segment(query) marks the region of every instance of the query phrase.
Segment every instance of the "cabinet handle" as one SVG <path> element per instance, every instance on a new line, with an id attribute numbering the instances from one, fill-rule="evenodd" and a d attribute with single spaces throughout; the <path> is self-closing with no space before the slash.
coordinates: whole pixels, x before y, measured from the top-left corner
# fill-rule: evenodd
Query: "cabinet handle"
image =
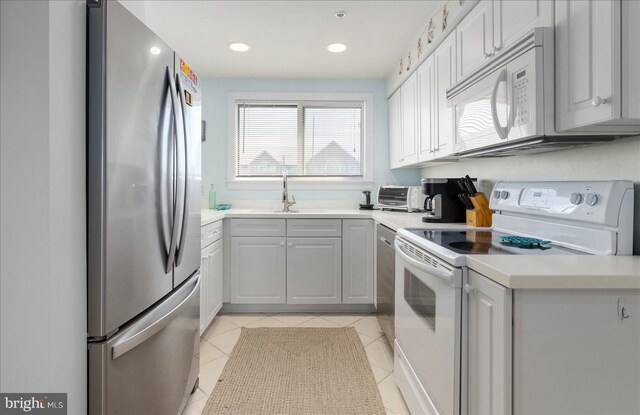
<path id="1" fill-rule="evenodd" d="M 475 288 L 471 285 L 469 284 L 465 284 L 464 289 L 467 294 L 473 294 L 471 293 L 475 292 Z"/>
<path id="2" fill-rule="evenodd" d="M 495 45 L 491 53 L 491 56 L 495 56 L 496 52 L 500 51 L 501 47 L 495 47 Z"/>
<path id="3" fill-rule="evenodd" d="M 280 246 L 284 246 L 284 242 L 280 242 Z"/>
<path id="4" fill-rule="evenodd" d="M 494 52 L 488 52 L 490 53 L 484 52 L 484 57 L 485 59 L 489 59 L 489 58 L 493 57 Z"/>
<path id="5" fill-rule="evenodd" d="M 290 242 L 288 244 L 289 247 L 293 246 L 293 244 L 294 243 Z"/>
<path id="6" fill-rule="evenodd" d="M 599 107 L 602 104 L 608 103 L 607 102 L 606 98 L 603 98 L 599 96 L 595 96 L 592 101 L 592 105 L 595 107 Z"/>

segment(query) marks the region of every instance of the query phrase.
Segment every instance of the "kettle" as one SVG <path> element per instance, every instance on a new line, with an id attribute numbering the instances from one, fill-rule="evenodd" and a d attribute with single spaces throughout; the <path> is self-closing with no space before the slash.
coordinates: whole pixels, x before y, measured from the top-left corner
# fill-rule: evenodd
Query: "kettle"
<path id="1" fill-rule="evenodd" d="M 365 190 L 366 191 L 362 191 L 362 194 L 360 199 L 360 203 L 359 205 L 361 210 L 369 210 L 373 209 L 373 205 L 371 202 L 371 191 Z"/>

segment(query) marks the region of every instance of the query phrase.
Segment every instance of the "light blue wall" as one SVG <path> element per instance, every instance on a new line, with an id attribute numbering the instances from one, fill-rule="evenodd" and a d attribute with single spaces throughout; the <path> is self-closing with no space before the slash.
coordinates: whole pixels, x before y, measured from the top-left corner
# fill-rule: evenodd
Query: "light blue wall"
<path id="1" fill-rule="evenodd" d="M 375 189 L 382 184 L 396 184 L 419 185 L 420 173 L 419 169 L 396 170 L 390 171 L 389 164 L 388 123 L 388 109 L 385 95 L 386 87 L 386 80 L 307 80 L 231 78 L 211 78 L 202 80 L 202 96 L 203 118 L 207 123 L 207 140 L 202 145 L 202 181 L 205 191 L 214 183 L 218 201 L 223 202 L 244 199 L 264 199 L 279 200 L 280 190 L 253 189 L 249 190 L 229 189 L 226 184 L 227 160 L 227 100 L 229 92 L 302 92 L 373 93 L 374 121 L 374 175 Z M 342 200 L 349 199 L 358 200 L 361 190 L 295 190 L 296 199 L 321 199 Z"/>

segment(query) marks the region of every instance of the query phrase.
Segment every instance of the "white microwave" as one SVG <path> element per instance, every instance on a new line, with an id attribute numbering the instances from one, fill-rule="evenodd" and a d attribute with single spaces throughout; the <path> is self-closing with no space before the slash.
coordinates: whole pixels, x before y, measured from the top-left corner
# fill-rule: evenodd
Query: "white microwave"
<path id="1" fill-rule="evenodd" d="M 447 102 L 453 109 L 455 130 L 453 148 L 454 154 L 463 155 L 476 149 L 504 145 L 508 142 L 523 141 L 531 138 L 556 135 L 554 121 L 554 40 L 552 28 L 536 28 L 527 35 L 457 83 L 447 90 Z"/>

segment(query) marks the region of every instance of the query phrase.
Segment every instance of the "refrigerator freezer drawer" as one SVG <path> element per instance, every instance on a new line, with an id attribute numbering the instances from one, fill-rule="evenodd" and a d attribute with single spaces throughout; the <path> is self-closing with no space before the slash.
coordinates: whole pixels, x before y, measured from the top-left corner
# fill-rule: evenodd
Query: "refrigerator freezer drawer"
<path id="1" fill-rule="evenodd" d="M 137 319 L 119 333 L 106 341 L 89 344 L 89 414 L 179 414 L 183 410 L 198 376 L 199 364 L 199 307 L 200 275 L 198 272 L 169 296 Z"/>

